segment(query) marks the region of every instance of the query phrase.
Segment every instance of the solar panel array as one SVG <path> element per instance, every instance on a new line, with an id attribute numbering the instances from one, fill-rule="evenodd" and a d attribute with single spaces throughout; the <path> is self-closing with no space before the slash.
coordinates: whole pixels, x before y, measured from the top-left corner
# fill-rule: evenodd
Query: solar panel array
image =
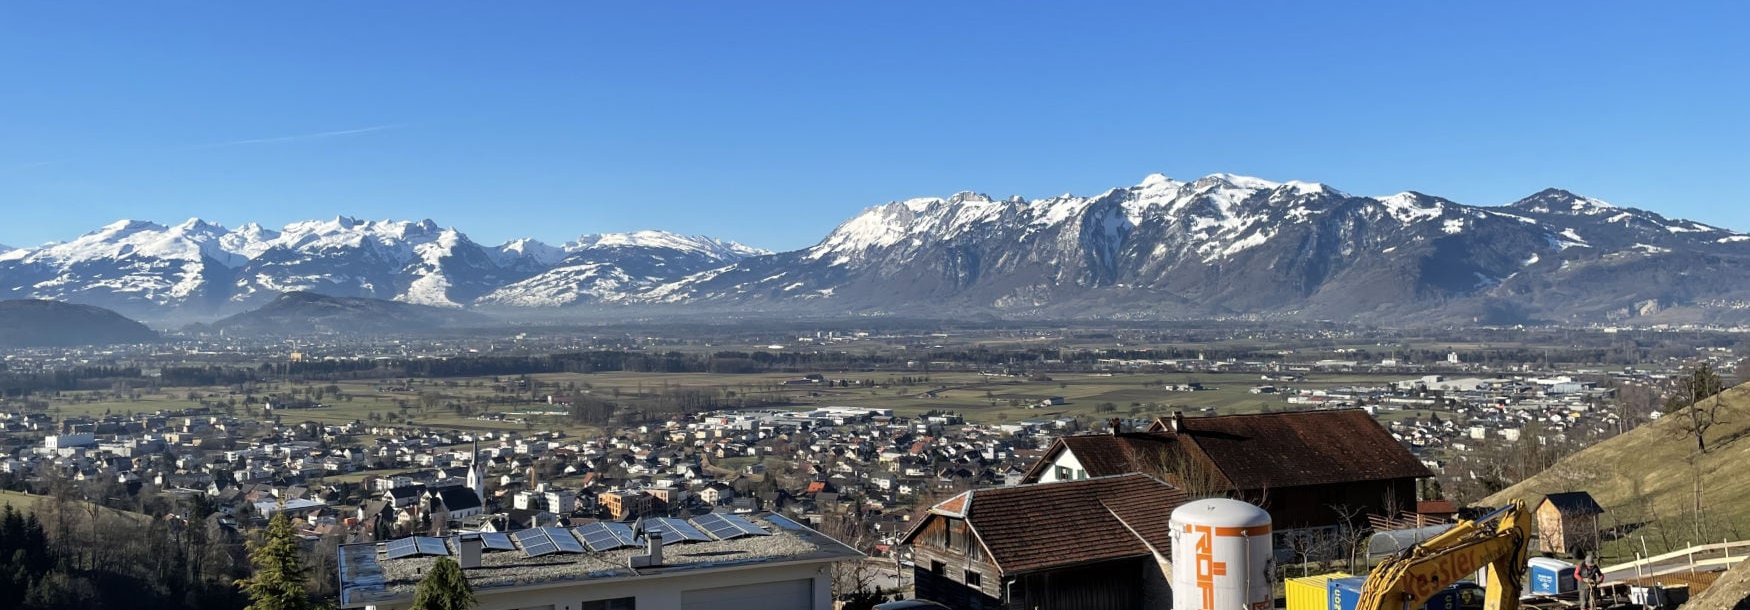
<path id="1" fill-rule="evenodd" d="M 456 547 L 460 549 L 460 540 L 476 538 L 482 540 L 484 550 L 491 551 L 511 551 L 517 548 L 513 542 L 510 534 L 501 532 L 481 532 L 464 534 L 453 537 L 456 542 Z"/>
<path id="2" fill-rule="evenodd" d="M 578 527 L 573 530 L 577 537 L 582 539 L 585 545 L 595 552 L 603 552 L 620 548 L 638 546 L 636 537 L 631 527 L 621 523 L 595 523 Z"/>
<path id="3" fill-rule="evenodd" d="M 697 528 L 683 520 L 671 518 L 647 518 L 641 523 L 645 532 L 659 532 L 666 542 L 700 542 L 713 540 Z"/>
<path id="4" fill-rule="evenodd" d="M 514 534 L 517 544 L 521 546 L 526 556 L 531 557 L 539 557 L 559 552 L 557 547 L 543 528 L 532 528 L 519 531 Z"/>
<path id="5" fill-rule="evenodd" d="M 692 519 L 692 523 L 707 532 L 713 537 L 720 540 L 726 540 L 749 535 L 772 535 L 767 530 L 738 515 L 718 513 L 711 513 Z"/>
<path id="6" fill-rule="evenodd" d="M 441 538 L 417 536 L 388 541 L 385 546 L 387 559 L 397 559 L 407 557 L 427 555 L 432 556 L 449 556 L 449 549 Z"/>
<path id="7" fill-rule="evenodd" d="M 530 528 L 512 533 L 493 532 L 475 533 L 456 536 L 458 549 L 463 537 L 479 537 L 485 550 L 502 551 L 521 549 L 530 558 L 559 553 L 581 554 L 588 551 L 601 552 L 642 545 L 642 541 L 634 528 L 624 523 L 601 522 L 570 529 L 555 527 Z M 689 520 L 670 518 L 648 518 L 641 521 L 640 526 L 644 532 L 659 532 L 667 542 L 704 542 L 714 540 L 727 540 L 751 535 L 768 536 L 771 532 L 739 515 L 723 513 L 711 513 Z M 443 538 L 415 536 L 385 542 L 387 560 L 418 556 L 449 556 L 450 550 Z M 774 519 L 774 523 L 782 526 L 786 523 Z"/>
<path id="8" fill-rule="evenodd" d="M 558 527 L 544 527 L 540 530 L 545 531 L 549 538 L 555 545 L 559 552 L 580 554 L 585 552 L 585 548 L 579 540 L 567 529 Z"/>

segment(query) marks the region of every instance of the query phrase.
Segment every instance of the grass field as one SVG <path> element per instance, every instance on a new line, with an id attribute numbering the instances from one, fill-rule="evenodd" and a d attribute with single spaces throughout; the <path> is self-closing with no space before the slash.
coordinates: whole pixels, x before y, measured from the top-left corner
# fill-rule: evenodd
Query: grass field
<path id="1" fill-rule="evenodd" d="M 1631 530 L 1625 537 L 1604 544 L 1606 560 L 1632 559 L 1644 540 L 1652 554 L 1698 544 L 1750 538 L 1750 434 L 1750 387 L 1743 386 L 1725 391 L 1718 424 L 1707 432 L 1709 451 L 1700 455 L 1693 437 L 1684 433 L 1682 413 L 1670 415 L 1571 455 L 1545 471 L 1484 500 L 1483 505 L 1499 505 L 1517 497 L 1535 506 L 1547 493 L 1581 490 L 1589 492 L 1606 510 L 1601 523 L 1606 528 L 1618 526 Z"/>
<path id="2" fill-rule="evenodd" d="M 0 490 L 0 506 L 11 505 L 14 509 L 27 513 L 35 513 L 41 510 L 46 509 L 53 512 L 50 506 L 51 501 L 48 497 L 7 490 Z M 150 519 L 150 517 L 140 513 L 118 510 L 111 508 L 101 508 L 101 513 L 106 521 L 110 519 L 126 519 L 137 523 Z M 72 500 L 71 504 L 84 513 L 88 513 L 92 505 L 82 500 Z M 52 518 L 47 515 L 38 514 L 39 519 L 48 520 Z"/>
<path id="3" fill-rule="evenodd" d="M 875 382 L 875 386 L 783 385 L 799 376 L 794 373 L 754 374 L 669 374 L 647 373 L 548 374 L 530 376 L 539 384 L 539 390 L 507 389 L 492 378 L 414 380 L 402 390 L 385 381 L 343 381 L 332 384 L 346 399 L 324 396 L 325 408 L 275 411 L 283 420 L 340 423 L 397 415 L 434 428 L 505 430 L 540 429 L 590 435 L 595 429 L 568 423 L 563 415 L 542 413 L 561 409 L 545 403 L 545 394 L 585 394 L 635 408 L 676 392 L 699 390 L 717 392 L 724 404 L 788 404 L 801 407 L 833 405 L 892 409 L 901 416 L 934 410 L 957 411 L 973 422 L 989 423 L 1069 416 L 1101 418 L 1115 416 L 1150 417 L 1170 414 L 1175 408 L 1194 413 L 1247 413 L 1288 407 L 1280 395 L 1249 393 L 1250 388 L 1265 383 L 1256 374 L 1055 374 L 1049 380 L 983 375 L 973 372 L 916 372 L 842 373 L 847 380 Z M 153 412 L 199 406 L 201 400 L 243 400 L 222 387 L 193 389 L 180 388 L 126 399 L 103 393 L 68 393 L 50 403 L 60 416 Z M 1313 375 L 1294 387 L 1317 388 L 1384 382 L 1395 378 L 1348 375 Z M 488 412 L 505 415 L 513 421 L 491 421 L 455 413 L 440 406 L 421 410 L 422 402 L 454 402 L 484 405 Z M 273 384 L 256 389 L 257 397 L 330 385 L 322 383 L 314 385 Z M 1200 382 L 1206 391 L 1173 393 L 1162 386 Z M 1066 404 L 1042 408 L 1033 407 L 1048 397 L 1064 397 Z M 235 412 L 261 417 L 264 412 L 239 405 Z"/>

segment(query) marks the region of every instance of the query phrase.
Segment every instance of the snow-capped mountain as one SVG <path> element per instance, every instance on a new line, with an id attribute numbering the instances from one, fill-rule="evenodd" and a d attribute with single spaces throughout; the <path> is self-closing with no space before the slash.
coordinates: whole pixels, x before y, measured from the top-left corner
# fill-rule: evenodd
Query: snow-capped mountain
<path id="1" fill-rule="evenodd" d="M 0 296 L 46 298 L 102 305 L 148 319 L 209 317 L 245 310 L 289 292 L 311 291 L 334 296 L 375 298 L 452 308 L 471 305 L 481 296 L 551 270 L 560 263 L 580 257 L 618 253 L 617 264 L 653 281 L 671 281 L 703 266 L 719 265 L 759 251 L 707 238 L 685 238 L 662 233 L 589 236 L 562 249 L 524 238 L 495 247 L 478 245 L 456 229 L 440 227 L 432 221 L 366 221 L 341 216 L 330 220 L 296 222 L 276 231 L 251 223 L 232 230 L 194 218 L 172 227 L 144 221 L 122 220 L 70 241 L 0 253 Z M 668 276 L 658 272 L 665 263 L 678 268 Z M 646 254 L 657 258 L 647 264 L 635 259 Z"/>
<path id="2" fill-rule="evenodd" d="M 584 303 L 625 301 L 666 282 L 672 282 L 694 273 L 723 266 L 751 256 L 770 255 L 768 251 L 703 236 L 686 236 L 660 231 L 640 231 L 631 233 L 590 234 L 566 244 L 561 251 L 564 255 L 545 272 L 502 287 L 480 298 L 479 304 L 530 307 L 554 307 Z"/>
<path id="3" fill-rule="evenodd" d="M 527 239 L 486 247 L 430 221 L 307 220 L 274 231 L 252 224 L 231 230 L 195 219 L 172 227 L 122 220 L 68 242 L 0 252 L 0 297 L 61 299 L 114 308 L 140 318 L 213 317 L 251 308 L 288 292 L 303 291 L 449 307 L 540 308 L 632 305 L 678 310 L 827 314 L 1137 319 L 1225 316 L 1354 320 L 1382 323 L 1589 322 L 1638 318 L 1649 321 L 1750 321 L 1750 275 L 1750 235 L 1550 189 L 1500 207 L 1467 205 L 1418 192 L 1359 197 L 1322 184 L 1218 174 L 1184 182 L 1159 175 L 1096 195 L 998 199 L 972 192 L 892 202 L 863 210 L 809 248 L 775 254 L 715 239 L 654 231 L 586 235 L 558 247 Z"/>
<path id="4" fill-rule="evenodd" d="M 1726 286 L 1632 289 L 1634 276 L 1657 272 L 1663 256 L 1692 256 L 1687 262 L 1733 277 L 1750 275 L 1750 271 L 1734 271 L 1726 261 L 1750 262 L 1750 236 L 1550 190 L 1503 207 L 1469 206 L 1412 191 L 1381 197 L 1354 196 L 1324 185 L 1218 174 L 1187 182 L 1154 175 L 1134 186 L 1087 197 L 1000 200 L 974 193 L 894 202 L 863 211 L 809 249 L 746 260 L 652 289 L 638 300 L 850 312 L 889 312 L 916 315 L 986 312 L 1012 316 L 1181 317 L 1251 315 L 1413 321 L 1599 320 L 1683 307 L 1730 308 L 1737 297 Z"/>

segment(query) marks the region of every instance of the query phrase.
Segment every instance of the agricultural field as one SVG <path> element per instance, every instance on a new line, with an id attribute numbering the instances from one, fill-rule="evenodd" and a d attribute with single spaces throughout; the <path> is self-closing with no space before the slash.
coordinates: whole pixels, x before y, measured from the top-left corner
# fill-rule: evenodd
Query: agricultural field
<path id="1" fill-rule="evenodd" d="M 1310 389 L 1382 384 L 1402 376 L 1311 375 L 1301 382 L 1286 384 L 1262 381 L 1257 374 L 1186 373 L 1162 374 L 1054 373 L 1047 377 L 1011 377 L 968 372 L 881 372 L 822 373 L 828 382 L 787 384 L 803 377 L 796 373 L 726 374 L 700 373 L 562 373 L 529 375 L 527 384 L 517 377 L 367 380 L 308 383 L 268 383 L 246 388 L 178 388 L 120 396 L 113 392 L 64 393 L 49 400 L 50 410 L 61 416 L 145 413 L 219 404 L 240 414 L 262 417 L 274 414 L 289 422 L 345 423 L 355 421 L 406 422 L 443 429 L 486 430 L 559 430 L 574 434 L 594 434 L 597 429 L 573 421 L 563 405 L 549 403 L 547 397 L 591 399 L 654 412 L 700 411 L 675 405 L 705 404 L 716 408 L 845 406 L 893 409 L 898 415 L 915 415 L 930 411 L 953 411 L 978 424 L 1061 417 L 1156 417 L 1180 410 L 1195 414 L 1248 413 L 1291 408 L 1280 394 L 1254 394 L 1250 389 L 1261 384 Z M 323 404 L 320 408 L 264 411 L 260 403 L 270 398 L 283 404 L 289 398 Z M 1171 391 L 1170 386 L 1201 383 L 1202 391 Z M 1038 406 L 1050 397 L 1063 397 L 1064 405 Z M 1387 412 L 1381 418 L 1405 417 L 1415 413 Z"/>

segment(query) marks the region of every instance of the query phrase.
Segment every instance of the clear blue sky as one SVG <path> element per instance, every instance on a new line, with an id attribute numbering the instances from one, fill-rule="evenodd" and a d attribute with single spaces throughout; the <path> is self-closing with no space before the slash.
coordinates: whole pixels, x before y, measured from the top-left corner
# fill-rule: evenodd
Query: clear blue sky
<path id="1" fill-rule="evenodd" d="M 864 207 L 896 199 L 975 190 L 999 196 L 1096 193 L 1159 172 L 1181 178 L 1220 172 L 1323 182 L 1358 195 L 1418 190 L 1473 204 L 1501 204 L 1549 186 L 1741 230 L 1750 228 L 1750 3 L 1546 2 L 719 2 L 6 2 L 0 14 L 0 243 L 23 245 L 70 238 L 124 216 L 174 223 L 194 215 L 233 226 L 335 216 L 436 220 L 488 243 L 529 235 L 557 244 L 582 233 L 653 228 L 718 236 L 778 250 L 806 246 Z"/>

